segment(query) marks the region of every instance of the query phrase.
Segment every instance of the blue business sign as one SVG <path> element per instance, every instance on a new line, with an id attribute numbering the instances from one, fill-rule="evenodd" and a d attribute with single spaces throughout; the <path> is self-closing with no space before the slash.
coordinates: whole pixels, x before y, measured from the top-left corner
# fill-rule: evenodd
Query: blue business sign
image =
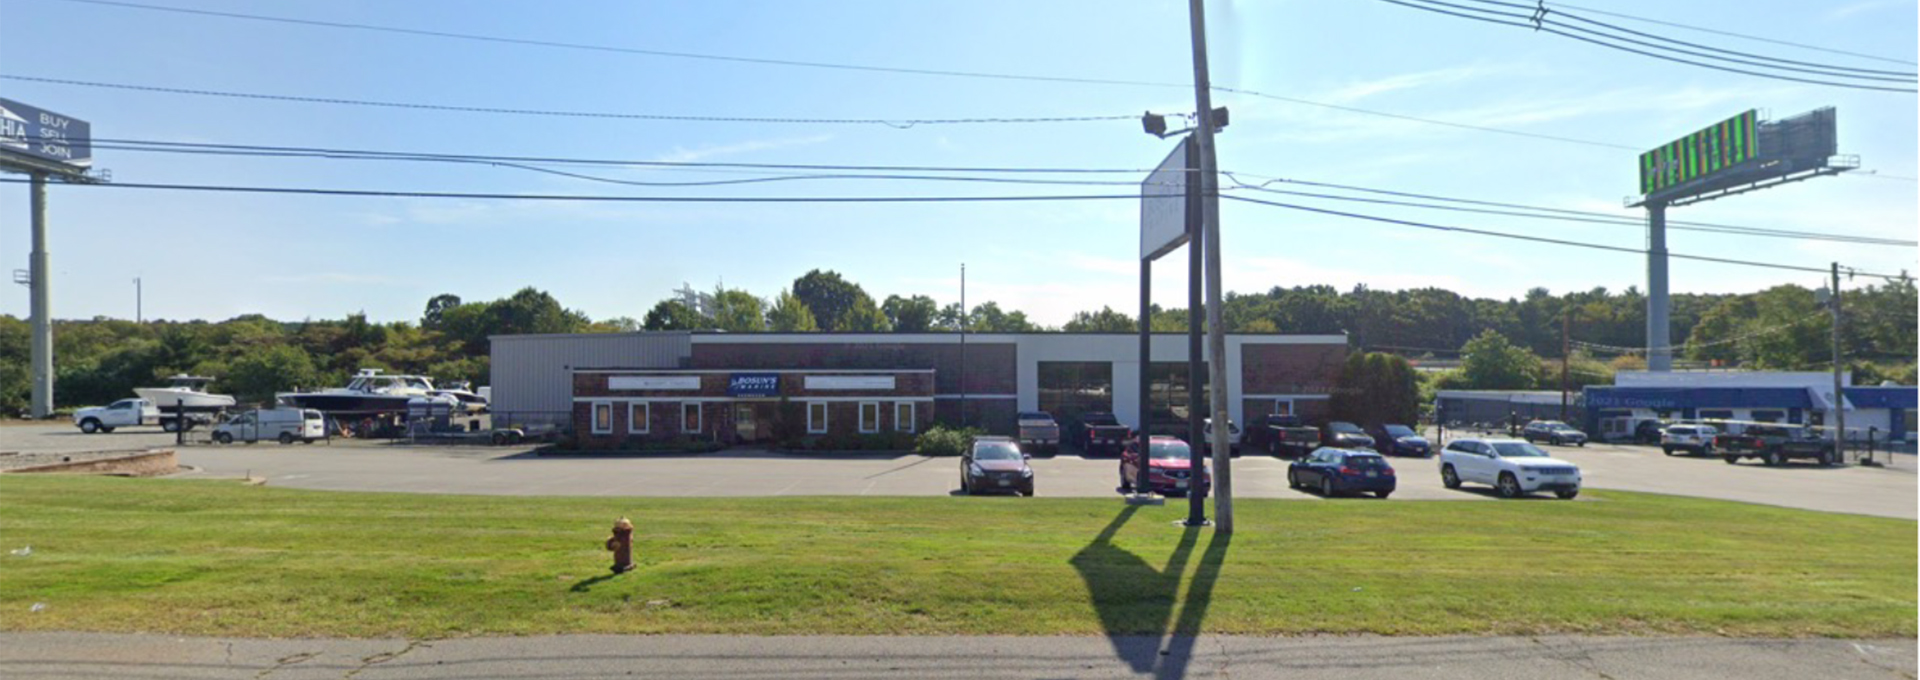
<path id="1" fill-rule="evenodd" d="M 766 373 L 737 373 L 731 375 L 728 385 L 728 395 L 734 397 L 769 397 L 778 395 L 779 378 L 778 374 Z"/>
<path id="2" fill-rule="evenodd" d="M 11 153 L 82 169 L 91 166 L 90 123 L 6 99 L 0 99 L 0 156 Z"/>

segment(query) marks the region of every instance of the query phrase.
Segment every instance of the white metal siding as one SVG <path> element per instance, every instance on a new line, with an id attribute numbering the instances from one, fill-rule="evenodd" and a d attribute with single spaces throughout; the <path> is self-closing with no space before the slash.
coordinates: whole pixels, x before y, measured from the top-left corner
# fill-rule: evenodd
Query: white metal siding
<path id="1" fill-rule="evenodd" d="M 572 402 L 571 368 L 684 368 L 691 360 L 691 346 L 688 332 L 556 335 L 496 336 L 491 338 L 491 382 L 493 397 L 490 408 L 497 412 L 565 412 L 570 410 Z"/>

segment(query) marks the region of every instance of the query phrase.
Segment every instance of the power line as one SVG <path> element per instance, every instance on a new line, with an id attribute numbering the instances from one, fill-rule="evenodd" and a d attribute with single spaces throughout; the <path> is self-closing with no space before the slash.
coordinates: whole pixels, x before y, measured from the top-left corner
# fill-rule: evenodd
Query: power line
<path id="1" fill-rule="evenodd" d="M 206 185 L 114 182 L 110 183 L 75 183 L 68 186 L 237 193 L 311 195 L 332 196 L 581 202 L 687 203 L 955 203 L 1114 200 L 1141 200 L 1148 197 L 1137 194 L 1102 195 L 1005 195 L 983 196 L 851 196 L 829 197 L 732 197 L 575 195 L 563 194 L 517 194 L 474 192 L 438 192 L 223 185 Z M 32 180 L 0 177 L 0 183 L 24 184 Z M 1169 195 L 1161 198 L 1172 200 L 1182 197 Z"/>
<path id="2" fill-rule="evenodd" d="M 1610 35 L 1561 23 L 1560 25 L 1569 29 L 1621 40 L 1634 44 L 1700 56 L 1759 66 L 1769 66 L 1768 64 L 1724 57 L 1671 47 L 1668 43 L 1788 65 L 1775 68 L 1833 75 L 1895 81 L 1917 77 L 1920 73 L 1861 68 L 1795 60 L 1750 53 L 1685 41 L 1665 36 L 1639 31 L 1584 17 L 1561 10 L 1545 8 L 1543 3 L 1531 5 L 1498 0 L 1465 0 L 1484 4 L 1517 8 L 1530 13 L 1537 12 L 1541 22 L 1553 22 L 1555 17 L 1562 17 L 1605 28 L 1612 31 L 1657 40 L 1662 43 L 1649 43 Z M 1905 78 L 1878 78 L 1874 76 L 1900 76 Z M 1813 69 L 1798 69 L 1791 66 L 1805 66 Z M 1847 73 L 1858 73 L 1864 75 L 1852 76 Z M 1503 16 L 1521 16 L 1516 14 L 1503 14 Z"/>
<path id="3" fill-rule="evenodd" d="M 1232 172 L 1221 172 L 1241 188 L 1269 193 L 1344 201 L 1471 213 L 1638 227 L 1645 227 L 1645 222 L 1631 217 L 1602 213 L 1449 197 L 1338 184 L 1278 178 L 1272 178 L 1260 184 L 1250 184 L 1241 180 Z M 1802 231 L 1770 229 L 1708 223 L 1669 221 L 1668 229 L 1760 237 L 1828 241 L 1869 245 L 1920 247 L 1920 241 Z M 1413 201 L 1397 201 L 1268 188 L 1273 182 L 1281 182 L 1395 196 L 1477 205 L 1513 208 L 1546 214 L 1443 205 Z"/>
<path id="4" fill-rule="evenodd" d="M 1450 226 L 1285 203 L 1237 195 L 1221 195 L 1222 199 L 1231 200 L 1302 211 L 1413 227 L 1430 230 L 1471 234 L 1624 253 L 1644 255 L 1648 252 L 1642 249 L 1471 228 Z M 1830 269 L 1709 256 L 1693 255 L 1669 252 L 1667 257 L 1725 264 L 1817 273 L 1827 273 Z M 1856 271 L 1857 275 L 1880 278 L 1890 281 L 1899 280 L 1897 276 Z"/>
<path id="5" fill-rule="evenodd" d="M 898 129 L 929 125 L 1071 123 L 1083 122 L 1137 120 L 1138 114 L 1094 116 L 948 118 L 915 119 L 766 117 L 722 116 L 573 111 L 471 106 L 237 92 L 62 79 L 0 73 L 0 79 L 111 89 L 223 98 L 402 109 L 575 118 L 722 123 L 849 125 L 881 125 Z"/>
<path id="6" fill-rule="evenodd" d="M 1394 5 L 1466 19 L 1545 32 L 1607 48 L 1657 59 L 1728 72 L 1780 80 L 1853 89 L 1908 93 L 1913 93 L 1920 90 L 1814 79 L 1742 69 L 1690 60 L 1635 48 L 1580 34 L 1574 30 L 1560 30 L 1565 24 L 1530 23 L 1525 16 L 1466 7 L 1436 0 L 1379 0 Z M 1455 7 L 1467 11 L 1490 13 L 1519 20 L 1507 20 L 1452 11 L 1441 7 Z M 1623 39 L 1586 30 L 1590 34 L 1617 40 Z"/>
<path id="7" fill-rule="evenodd" d="M 1709 28 L 1648 18 L 1562 3 L 1558 3 L 1560 6 L 1595 14 L 1700 32 L 1816 51 L 1884 62 L 1914 65 L 1920 65 L 1920 62 L 1885 57 L 1751 35 Z"/>

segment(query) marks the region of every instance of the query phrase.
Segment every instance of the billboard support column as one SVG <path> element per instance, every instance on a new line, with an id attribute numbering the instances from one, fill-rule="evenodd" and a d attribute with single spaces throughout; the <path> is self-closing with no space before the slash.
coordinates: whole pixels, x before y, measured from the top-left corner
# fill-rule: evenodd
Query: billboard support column
<path id="1" fill-rule="evenodd" d="M 1648 215 L 1648 285 L 1646 338 L 1648 371 L 1660 372 L 1672 371 L 1669 312 L 1668 257 L 1666 242 L 1666 202 L 1649 201 L 1645 205 Z"/>
<path id="2" fill-rule="evenodd" d="M 1205 469 L 1201 443 L 1207 441 L 1203 430 L 1207 406 L 1203 400 L 1202 384 L 1206 384 L 1202 339 L 1203 309 L 1204 236 L 1202 205 L 1199 182 L 1187 183 L 1186 217 L 1188 230 L 1192 236 L 1187 245 L 1189 254 L 1188 301 L 1188 440 L 1190 444 L 1191 470 Z M 1187 526 L 1204 526 L 1209 523 L 1205 510 L 1205 498 L 1200 494 L 1190 492 Z M 1197 146 L 1189 146 L 1188 168 L 1197 174 L 1200 167 Z"/>
<path id="3" fill-rule="evenodd" d="M 34 171 L 31 175 L 30 194 L 31 230 L 30 279 L 31 348 L 31 413 L 34 418 L 42 419 L 51 417 L 54 409 L 54 390 L 53 351 L 50 300 L 50 268 L 48 262 L 46 212 L 46 191 L 47 173 Z"/>
<path id="4" fill-rule="evenodd" d="M 1151 495 L 1148 466 L 1151 432 L 1147 424 L 1151 411 L 1151 378 L 1149 368 L 1151 364 L 1151 299 L 1150 295 L 1152 258 L 1143 257 L 1140 261 L 1141 268 L 1140 301 L 1141 314 L 1139 320 L 1140 335 L 1139 344 L 1140 355 L 1138 385 L 1138 414 L 1135 420 L 1137 429 L 1138 449 L 1140 455 L 1136 478 L 1132 483 L 1135 491 L 1134 500 Z"/>

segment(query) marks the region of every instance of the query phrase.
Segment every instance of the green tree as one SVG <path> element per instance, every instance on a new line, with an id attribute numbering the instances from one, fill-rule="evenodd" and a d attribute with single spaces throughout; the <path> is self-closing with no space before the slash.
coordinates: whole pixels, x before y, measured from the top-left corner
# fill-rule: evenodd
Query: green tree
<path id="1" fill-rule="evenodd" d="M 1329 409 L 1337 419 L 1368 425 L 1416 423 L 1419 413 L 1419 386 L 1413 368 L 1404 357 L 1386 353 L 1355 352 L 1350 354 L 1342 367 L 1335 391 L 1330 397 Z"/>
<path id="2" fill-rule="evenodd" d="M 446 310 L 461 306 L 462 302 L 459 296 L 451 294 L 441 294 L 435 296 L 428 301 L 421 322 L 421 327 L 429 329 L 438 329 Z"/>
<path id="3" fill-rule="evenodd" d="M 1461 374 L 1470 389 L 1488 389 L 1515 390 L 1532 389 L 1539 384 L 1542 369 L 1540 359 L 1529 350 L 1514 345 L 1503 335 L 1489 328 L 1462 346 Z"/>
<path id="4" fill-rule="evenodd" d="M 713 327 L 730 332 L 758 332 L 766 330 L 765 302 L 744 290 L 736 289 L 716 288 L 714 296 L 714 308 L 712 319 Z"/>
<path id="5" fill-rule="evenodd" d="M 804 302 L 787 290 L 782 290 L 776 298 L 768 314 L 768 319 L 771 330 L 781 332 L 813 332 L 819 330 L 813 315 Z"/>
<path id="6" fill-rule="evenodd" d="M 707 321 L 694 311 L 678 300 L 668 299 L 658 303 L 644 316 L 643 329 L 653 331 L 701 330 L 709 327 Z"/>
<path id="7" fill-rule="evenodd" d="M 972 332 L 989 333 L 1018 333 L 1035 332 L 1041 330 L 1039 326 L 1029 321 L 1024 313 L 1019 311 L 1005 312 L 994 302 L 990 301 L 974 307 L 968 325 L 968 330 Z"/>
<path id="8" fill-rule="evenodd" d="M 1084 311 L 1078 312 L 1063 326 L 1062 331 L 1073 333 L 1129 332 L 1138 332 L 1138 322 L 1130 316 L 1104 306 L 1101 310 L 1092 312 Z"/>
<path id="9" fill-rule="evenodd" d="M 838 324 L 845 318 L 861 297 L 867 297 L 866 293 L 856 284 L 847 281 L 835 271 L 814 269 L 794 281 L 791 291 L 813 312 L 816 321 L 824 331 L 842 330 Z"/>
<path id="10" fill-rule="evenodd" d="M 287 345 L 251 349 L 233 361 L 225 378 L 221 381 L 226 389 L 243 401 L 256 402 L 272 401 L 275 393 L 296 388 L 312 388 L 319 387 L 313 362 L 306 352 Z"/>
<path id="11" fill-rule="evenodd" d="M 863 293 L 856 298 L 854 304 L 846 310 L 835 326 L 837 330 L 851 332 L 886 332 L 890 330 L 890 320 L 874 303 L 873 299 Z"/>
<path id="12" fill-rule="evenodd" d="M 933 330 L 939 310 L 936 302 L 929 297 L 920 294 L 905 298 L 895 295 L 888 295 L 881 308 L 888 318 L 894 332 L 925 332 Z"/>

